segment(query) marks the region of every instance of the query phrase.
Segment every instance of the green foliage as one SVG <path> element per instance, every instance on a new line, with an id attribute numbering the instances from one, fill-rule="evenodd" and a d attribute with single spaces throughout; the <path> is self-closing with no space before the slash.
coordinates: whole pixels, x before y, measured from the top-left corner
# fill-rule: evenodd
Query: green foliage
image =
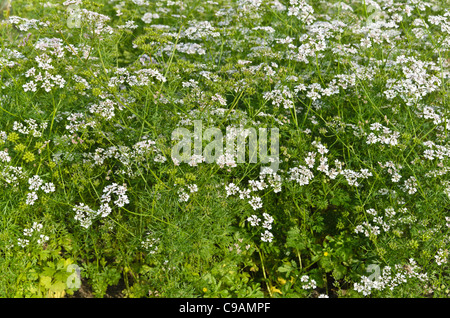
<path id="1" fill-rule="evenodd" d="M 0 297 L 338 297 L 449 297 L 448 249 L 450 184 L 449 180 L 448 43 L 449 15 L 441 1 L 380 1 L 380 8 L 368 7 L 365 3 L 334 1 L 84 1 L 69 8 L 66 4 L 16 0 L 6 9 L 4 0 L 0 5 L 0 238 Z M 240 127 L 258 133 L 278 127 L 279 149 L 275 162 L 266 162 L 260 151 L 257 162 L 250 162 L 250 143 L 244 142 L 245 163 L 223 156 L 216 163 L 174 160 L 175 130 L 181 128 L 194 133 L 196 120 L 226 137 Z M 192 150 L 210 146 L 211 139 L 192 140 Z M 373 10 L 388 18 L 371 25 Z M 260 138 L 257 150 L 270 145 Z M 277 172 L 263 169 L 277 162 Z"/>

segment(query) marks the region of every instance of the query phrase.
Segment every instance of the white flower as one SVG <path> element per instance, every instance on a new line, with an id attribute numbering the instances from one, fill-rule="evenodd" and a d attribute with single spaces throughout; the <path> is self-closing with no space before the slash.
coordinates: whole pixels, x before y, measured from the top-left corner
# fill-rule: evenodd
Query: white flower
<path id="1" fill-rule="evenodd" d="M 260 197 L 252 196 L 251 200 L 249 202 L 253 209 L 255 210 L 261 208 L 262 208 L 262 199 Z"/>
<path id="2" fill-rule="evenodd" d="M 103 194 L 101 198 L 102 203 L 108 203 L 112 200 L 111 195 L 114 194 L 118 196 L 117 200 L 113 203 L 119 207 L 123 207 L 124 205 L 129 203 L 129 200 L 127 195 L 126 194 L 127 189 L 125 185 L 119 185 L 115 183 L 112 184 L 108 186 L 106 186 L 103 190 Z"/>
<path id="3" fill-rule="evenodd" d="M 268 229 L 266 230 L 270 230 L 272 229 L 272 225 L 271 222 L 265 221 L 264 221 L 262 225 L 262 227 Z"/>
<path id="4" fill-rule="evenodd" d="M 391 207 L 385 209 L 386 215 L 386 216 L 391 217 L 392 217 L 396 214 L 395 210 Z"/>
<path id="5" fill-rule="evenodd" d="M 298 184 L 303 185 L 307 185 L 312 180 L 314 176 L 313 174 L 307 167 L 303 166 L 298 166 L 300 167 L 295 167 L 290 169 L 289 171 L 290 177 L 291 180 L 295 180 Z"/>
<path id="6" fill-rule="evenodd" d="M 141 246 L 145 249 L 151 254 L 155 254 L 158 250 L 158 246 L 155 246 L 155 244 L 159 242 L 159 239 L 157 239 L 148 237 L 143 241 L 141 242 Z"/>
<path id="7" fill-rule="evenodd" d="M 191 193 L 194 193 L 198 191 L 198 188 L 196 184 L 191 184 L 186 186 L 188 187 L 188 188 Z"/>
<path id="8" fill-rule="evenodd" d="M 24 228 L 23 235 L 27 236 L 31 236 L 33 232 L 33 229 L 29 228 L 26 228 L 25 230 Z"/>
<path id="9" fill-rule="evenodd" d="M 138 28 L 138 25 L 132 20 L 128 20 L 130 21 L 126 21 L 125 25 L 122 25 L 116 26 L 120 29 L 126 29 L 124 28 L 134 29 Z"/>
<path id="10" fill-rule="evenodd" d="M 261 240 L 264 242 L 272 242 L 273 238 L 273 234 L 267 230 L 265 232 L 261 234 Z"/>
<path id="11" fill-rule="evenodd" d="M 27 194 L 26 204 L 29 205 L 34 205 L 35 202 L 38 198 L 37 194 L 35 193 L 37 192 L 31 192 Z"/>
<path id="12" fill-rule="evenodd" d="M 196 166 L 200 163 L 205 162 L 205 157 L 204 157 L 200 155 L 195 155 L 195 154 L 191 156 L 189 164 L 191 166 Z"/>
<path id="13" fill-rule="evenodd" d="M 43 227 L 43 225 L 39 223 L 35 222 L 34 223 L 33 221 L 32 230 L 36 231 L 40 231 Z"/>
<path id="14" fill-rule="evenodd" d="M 24 239 L 18 238 L 18 245 L 21 247 L 25 247 L 29 244 L 29 240 L 28 239 Z"/>
<path id="15" fill-rule="evenodd" d="M 42 185 L 41 189 L 46 193 L 50 193 L 55 191 L 55 187 L 53 183 L 51 182 L 49 182 Z"/>
<path id="16" fill-rule="evenodd" d="M 408 194 L 413 194 L 417 192 L 417 187 L 416 189 L 417 183 L 416 178 L 412 176 L 407 180 L 406 180 L 404 184 L 405 190 L 407 190 Z"/>
<path id="17" fill-rule="evenodd" d="M 141 19 L 144 23 L 150 24 L 152 21 L 152 19 L 156 19 L 160 17 L 159 16 L 157 13 L 153 14 L 153 13 L 148 12 L 144 14 Z"/>
<path id="18" fill-rule="evenodd" d="M 251 193 L 250 189 L 245 189 L 243 190 L 239 190 L 239 198 L 242 199 L 246 198 L 250 198 L 250 191 Z"/>
<path id="19" fill-rule="evenodd" d="M 74 219 L 80 222 L 81 226 L 85 228 L 89 228 L 92 223 L 92 219 L 97 215 L 96 211 L 93 210 L 88 206 L 83 203 L 81 203 L 77 205 L 72 209 L 76 212 Z"/>
<path id="20" fill-rule="evenodd" d="M 39 189 L 43 183 L 43 180 L 37 175 L 36 175 L 31 178 L 28 179 L 28 183 L 30 184 L 29 189 L 30 190 L 34 191 Z"/>
<path id="21" fill-rule="evenodd" d="M 436 255 L 435 256 L 436 263 L 440 266 L 447 263 L 448 261 L 448 254 L 449 254 L 447 250 L 439 249 Z"/>
<path id="22" fill-rule="evenodd" d="M 262 227 L 268 229 L 269 231 L 272 227 L 272 224 L 274 220 L 272 216 L 271 216 L 267 213 L 263 213 L 264 221 L 262 225 Z"/>
<path id="23" fill-rule="evenodd" d="M 227 192 L 227 197 L 231 195 L 234 195 L 238 193 L 239 192 L 239 188 L 234 183 L 230 183 L 230 184 L 225 186 L 226 194 Z"/>
<path id="24" fill-rule="evenodd" d="M 107 204 L 105 203 L 101 205 L 99 210 L 98 210 L 97 214 L 100 214 L 101 217 L 105 217 L 109 215 L 110 214 L 112 210 L 110 206 Z"/>
<path id="25" fill-rule="evenodd" d="M 39 238 L 37 242 L 39 243 L 37 244 L 41 244 L 48 241 L 49 239 L 49 237 L 45 235 L 41 234 L 40 234 Z"/>
<path id="26" fill-rule="evenodd" d="M 8 155 L 8 151 L 6 150 L 2 151 L 0 151 L 0 161 L 3 162 L 9 162 L 11 161 L 11 157 Z"/>
<path id="27" fill-rule="evenodd" d="M 30 81 L 30 82 L 24 84 L 23 87 L 23 88 L 25 92 L 29 91 L 36 92 L 37 88 L 37 86 L 35 82 L 34 81 Z"/>
<path id="28" fill-rule="evenodd" d="M 183 190 L 185 189 L 181 189 L 178 191 L 179 197 L 179 202 L 187 202 L 189 199 L 190 195 Z"/>
<path id="29" fill-rule="evenodd" d="M 226 153 L 221 155 L 216 159 L 216 163 L 222 168 L 225 166 L 231 167 L 235 167 L 237 166 L 235 156 L 232 154 Z"/>
<path id="30" fill-rule="evenodd" d="M 107 99 L 104 101 L 100 101 L 99 104 L 92 104 L 89 109 L 90 112 L 93 113 L 97 114 L 102 117 L 108 120 L 115 116 L 115 107 L 116 103 L 111 100 Z"/>
<path id="31" fill-rule="evenodd" d="M 251 187 L 251 191 L 253 191 L 264 190 L 267 186 L 265 182 L 264 181 L 254 180 L 249 180 L 249 183 Z"/>
<path id="32" fill-rule="evenodd" d="M 262 220 L 255 215 L 253 215 L 249 217 L 248 216 L 247 221 L 250 222 L 251 226 L 257 226 L 260 222 Z"/>

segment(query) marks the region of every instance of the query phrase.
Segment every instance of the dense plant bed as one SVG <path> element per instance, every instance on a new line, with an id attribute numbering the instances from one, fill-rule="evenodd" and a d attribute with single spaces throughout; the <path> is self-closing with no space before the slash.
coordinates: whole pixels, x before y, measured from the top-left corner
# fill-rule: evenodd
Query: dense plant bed
<path id="1" fill-rule="evenodd" d="M 0 297 L 294 297 L 299 298 L 322 297 L 446 297 L 450 294 L 448 261 L 450 206 L 449 123 L 450 4 L 441 0 L 354 0 L 340 1 L 280 0 L 194 1 L 146 0 L 56 1 L 3 0 L 0 27 L 0 270 Z"/>

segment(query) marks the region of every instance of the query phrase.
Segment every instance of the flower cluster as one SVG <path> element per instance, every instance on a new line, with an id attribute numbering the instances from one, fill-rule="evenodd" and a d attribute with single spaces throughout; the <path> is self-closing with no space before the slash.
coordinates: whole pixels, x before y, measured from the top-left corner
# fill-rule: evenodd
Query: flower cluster
<path id="1" fill-rule="evenodd" d="M 289 109 L 294 107 L 293 99 L 293 95 L 289 88 L 285 86 L 282 87 L 263 94 L 264 99 L 272 102 L 272 103 L 275 107 L 279 107 L 281 106 L 286 109 Z"/>
<path id="2" fill-rule="evenodd" d="M 263 220 L 256 215 L 251 215 L 251 216 L 247 218 L 247 220 L 250 224 L 252 227 L 256 227 L 260 226 L 262 227 L 264 232 L 261 232 L 261 236 L 260 237 L 262 242 L 272 242 L 274 236 L 273 235 L 270 231 L 272 228 L 272 224 L 274 221 L 273 217 L 271 216 L 267 213 L 263 213 Z"/>
<path id="3" fill-rule="evenodd" d="M 7 149 L 0 151 L 0 162 L 6 163 L 11 161 L 11 157 L 9 156 L 8 151 Z"/>
<path id="4" fill-rule="evenodd" d="M 323 173 L 332 180 L 336 178 L 338 175 L 342 175 L 350 186 L 360 186 L 358 179 L 366 179 L 373 175 L 367 168 L 362 168 L 359 172 L 349 169 L 343 169 L 343 163 L 336 159 L 334 162 L 335 166 L 330 168 L 328 162 L 328 158 L 324 156 L 329 151 L 321 142 L 313 142 L 313 145 L 317 148 L 317 152 L 308 152 L 304 159 L 306 165 L 300 165 L 297 167 L 290 168 L 288 172 L 290 181 L 291 179 L 302 186 L 307 185 L 313 180 L 314 176 L 313 169 L 316 163 L 317 154 L 320 155 L 318 164 L 316 168 L 319 171 Z"/>
<path id="5" fill-rule="evenodd" d="M 313 7 L 306 2 L 308 1 L 302 0 L 290 0 L 289 2 L 290 6 L 288 8 L 288 16 L 294 16 L 303 22 L 307 24 L 310 24 L 315 20 L 314 11 Z"/>
<path id="6" fill-rule="evenodd" d="M 384 93 L 388 99 L 393 99 L 398 96 L 405 101 L 408 106 L 410 106 L 419 101 L 425 96 L 439 89 L 441 85 L 441 79 L 436 75 L 428 73 L 431 71 L 435 71 L 439 72 L 440 68 L 433 62 L 426 62 L 418 60 L 413 57 L 405 57 L 404 55 L 400 55 L 392 64 L 393 67 L 397 67 L 402 70 L 403 77 L 400 79 L 393 78 L 387 80 L 386 85 L 387 90 Z"/>
<path id="7" fill-rule="evenodd" d="M 409 215 L 407 208 L 401 208 L 396 211 L 393 207 L 389 207 L 384 209 L 384 215 L 378 213 L 375 209 L 371 208 L 366 210 L 367 216 L 367 220 L 360 224 L 355 227 L 355 233 L 363 233 L 367 237 L 376 236 L 380 234 L 382 229 L 385 233 L 392 229 L 395 225 L 400 224 L 410 224 L 417 220 L 413 215 Z M 402 231 L 397 230 L 398 234 Z"/>
<path id="8" fill-rule="evenodd" d="M 307 275 L 303 275 L 300 279 L 300 280 L 302 284 L 302 288 L 306 290 L 311 290 L 316 288 L 317 287 L 316 284 L 317 284 L 315 280 L 311 278 Z"/>
<path id="9" fill-rule="evenodd" d="M 233 244 L 233 245 L 228 248 L 228 249 L 230 252 L 234 250 L 236 254 L 240 254 L 244 251 L 248 251 L 251 247 L 251 245 L 249 244 L 247 244 L 244 243 L 242 238 L 237 239 L 238 242 Z M 245 244 L 245 246 L 243 245 Z"/>
<path id="10" fill-rule="evenodd" d="M 448 257 L 449 253 L 448 250 L 445 250 L 441 248 L 441 249 L 438 250 L 435 256 L 435 260 L 437 264 L 438 265 L 440 266 L 447 263 L 448 261 Z"/>
<path id="11" fill-rule="evenodd" d="M 49 22 L 43 22 L 36 19 L 29 19 L 23 18 L 16 16 L 10 16 L 7 22 L 15 26 L 21 31 L 27 31 L 31 29 L 35 29 L 37 30 L 41 27 L 45 27 L 49 25 Z"/>
<path id="12" fill-rule="evenodd" d="M 144 23 L 149 24 L 151 23 L 153 19 L 158 19 L 160 17 L 159 14 L 155 13 L 147 12 L 141 18 Z"/>
<path id="13" fill-rule="evenodd" d="M 40 233 L 43 227 L 43 225 L 39 223 L 35 222 L 34 222 L 32 226 L 30 228 L 26 228 L 23 230 L 23 234 L 25 238 L 18 238 L 17 242 L 19 246 L 24 247 L 28 246 L 30 242 L 34 237 L 36 240 L 37 244 L 41 245 L 49 240 L 49 237 L 45 235 Z"/>
<path id="14" fill-rule="evenodd" d="M 165 76 L 161 74 L 158 70 L 150 68 L 146 68 L 138 70 L 131 72 L 125 68 L 117 68 L 111 71 L 115 75 L 110 77 L 108 84 L 109 87 L 120 87 L 123 85 L 127 84 L 131 87 L 136 86 L 140 87 L 142 86 L 146 86 L 153 82 L 153 78 L 161 82 L 166 82 Z"/>
<path id="15" fill-rule="evenodd" d="M 179 188 L 178 190 L 179 202 L 186 202 L 188 201 L 190 197 L 189 193 L 193 194 L 192 193 L 198 192 L 198 188 L 196 184 L 189 184 L 188 186 L 187 184 L 188 191 L 183 187 Z"/>
<path id="16" fill-rule="evenodd" d="M 40 137 L 42 136 L 42 132 L 46 129 L 48 125 L 47 122 L 43 122 L 39 125 L 36 120 L 29 118 L 31 119 L 26 119 L 24 120 L 25 124 L 24 124 L 20 122 L 14 121 L 13 126 L 13 130 L 25 135 L 30 135 L 34 137 Z"/>
<path id="17" fill-rule="evenodd" d="M 117 174 L 123 174 L 131 177 L 135 176 L 140 168 L 146 169 L 147 167 L 146 163 L 150 160 L 161 163 L 166 161 L 166 159 L 159 148 L 156 146 L 156 142 L 147 138 L 147 136 L 143 136 L 141 141 L 137 142 L 130 147 L 124 146 L 112 146 L 105 149 L 100 147 L 95 149 L 95 151 L 90 153 L 83 153 L 84 158 L 93 166 L 100 166 L 104 164 L 104 162 L 110 159 L 116 159 L 123 167 L 114 172 Z M 136 170 L 132 169 L 136 167 Z"/>
<path id="18" fill-rule="evenodd" d="M 227 197 L 237 195 L 239 195 L 239 199 L 250 199 L 248 202 L 251 206 L 253 210 L 261 209 L 263 206 L 262 200 L 260 196 L 253 194 L 270 188 L 276 193 L 281 192 L 281 176 L 268 167 L 264 167 L 260 172 L 259 179 L 253 180 L 248 180 L 248 188 L 241 189 L 239 186 L 232 182 L 225 186 L 226 194 Z"/>
<path id="19" fill-rule="evenodd" d="M 34 205 L 35 202 L 38 198 L 37 191 L 41 190 L 45 192 L 46 193 L 50 193 L 55 192 L 55 185 L 51 182 L 44 183 L 44 181 L 37 175 L 34 176 L 28 179 L 29 187 L 28 189 L 32 192 L 27 193 L 27 197 L 26 202 L 27 205 Z"/>
<path id="20" fill-rule="evenodd" d="M 417 294 L 428 278 L 416 264 L 425 264 L 432 284 L 446 284 L 444 276 L 433 275 L 448 265 L 447 231 L 450 226 L 447 202 L 450 196 L 448 81 L 450 77 L 450 13 L 443 0 L 372 0 L 358 1 L 270 0 L 202 1 L 161 0 L 99 1 L 65 0 L 43 3 L 38 10 L 28 10 L 31 4 L 20 0 L 13 9 L 25 17 L 7 16 L 1 21 L 0 64 L 0 182 L 5 191 L 2 207 L 5 217 L 3 236 L 25 227 L 17 243 L 23 247 L 48 241 L 41 224 L 22 225 L 27 216 L 13 214 L 32 211 L 52 225 L 69 205 L 72 222 L 59 222 L 57 234 L 83 241 L 86 231 L 98 230 L 106 249 L 95 250 L 97 259 L 114 260 L 117 256 L 111 246 L 111 231 L 119 237 L 133 233 L 129 240 L 116 240 L 112 246 L 141 252 L 154 260 L 152 275 L 141 275 L 143 285 L 151 277 L 178 271 L 181 258 L 168 255 L 173 251 L 183 252 L 184 264 L 197 264 L 213 276 L 208 277 L 208 296 L 253 293 L 253 288 L 224 289 L 212 286 L 217 260 L 234 263 L 236 280 L 248 264 L 251 272 L 260 261 L 248 242 L 253 240 L 271 260 L 270 267 L 284 271 L 289 263 L 311 261 L 307 266 L 293 267 L 285 278 L 298 277 L 296 292 L 279 279 L 285 297 L 297 292 L 323 297 L 315 279 L 326 274 L 329 256 L 314 264 L 317 250 L 335 251 L 341 260 L 329 284 L 344 280 L 365 296 L 408 293 Z M 171 225 L 196 218 L 185 230 L 196 234 L 186 237 L 186 231 L 169 231 L 173 239 L 156 238 L 153 233 L 167 233 L 165 224 L 138 212 L 155 194 L 154 210 L 160 220 L 171 219 Z M 174 129 L 194 126 L 194 154 L 183 147 L 183 157 L 175 156 Z M 359 261 L 406 265 L 386 266 L 378 275 L 358 278 L 350 261 L 356 254 Z M 226 126 L 226 151 L 215 142 L 200 150 L 211 136 L 196 134 L 198 120 L 223 138 Z M 281 152 L 270 149 L 261 132 L 259 141 L 255 133 L 276 125 Z M 149 283 L 163 295 L 172 296 L 178 283 L 164 285 L 164 279 Z M 194 212 L 203 205 L 213 210 L 214 223 Z M 263 271 L 256 271 L 248 278 L 250 287 L 262 279 Z M 181 294 L 195 290 L 196 282 L 190 280 Z M 106 266 L 125 274 L 118 264 L 108 262 Z M 139 259 L 130 254 L 130 272 Z M 192 237 L 211 244 L 189 244 Z M 280 257 L 273 254 L 284 248 L 292 249 Z M 132 295 L 148 293 L 137 285 Z M 175 205 L 184 209 L 184 214 L 172 213 Z M 215 245 L 230 249 L 222 255 Z M 214 150 L 214 163 L 206 168 Z M 83 256 L 89 263 L 91 248 Z M 55 16 L 67 21 L 55 24 Z M 240 237 L 232 237 L 239 226 Z M 420 255 L 416 262 L 409 257 Z"/>
<path id="21" fill-rule="evenodd" d="M 428 274 L 420 272 L 420 268 L 414 259 L 409 259 L 409 263 L 402 265 L 396 264 L 393 269 L 389 266 L 385 266 L 377 277 L 370 278 L 366 276 L 361 276 L 361 282 L 353 284 L 356 291 L 361 293 L 365 296 L 369 296 L 374 291 L 382 291 L 386 289 L 394 290 L 398 286 L 406 283 L 410 280 L 415 279 L 422 283 L 428 281 Z"/>
<path id="22" fill-rule="evenodd" d="M 157 244 L 160 242 L 159 238 L 155 238 L 151 237 L 151 233 L 146 233 L 146 236 L 144 240 L 142 241 L 141 242 L 141 247 L 146 250 L 149 254 L 154 254 L 158 252 L 158 248 Z"/>
<path id="23" fill-rule="evenodd" d="M 24 179 L 26 178 L 26 174 L 23 169 L 22 167 L 8 166 L 4 167 L 2 171 L 0 171 L 0 175 L 3 180 L 4 180 L 6 184 L 10 184 L 13 186 L 17 187 L 19 184 L 20 180 Z"/>
<path id="24" fill-rule="evenodd" d="M 94 210 L 88 206 L 84 203 L 80 203 L 76 205 L 73 209 L 75 213 L 74 219 L 79 222 L 81 226 L 87 229 L 92 225 L 93 220 L 99 216 L 103 218 L 107 217 L 112 211 L 112 208 L 110 204 L 112 200 L 116 207 L 122 207 L 130 202 L 126 193 L 127 192 L 127 188 L 125 184 L 119 186 L 116 182 L 103 188 L 103 193 L 100 199 L 101 203 L 99 210 Z M 112 198 L 116 198 L 114 202 Z"/>
<path id="25" fill-rule="evenodd" d="M 105 99 L 107 100 L 101 101 L 100 100 L 99 104 L 94 104 L 90 105 L 89 110 L 90 112 L 98 115 L 103 118 L 107 120 L 110 120 L 115 114 L 114 115 L 115 106 L 117 106 L 117 103 L 109 99 Z"/>
<path id="26" fill-rule="evenodd" d="M 201 40 L 211 38 L 215 38 L 220 36 L 220 33 L 216 31 L 216 30 L 211 24 L 209 21 L 190 21 L 189 24 L 190 24 L 188 28 L 182 32 L 182 37 L 186 37 L 190 40 Z"/>
<path id="27" fill-rule="evenodd" d="M 366 143 L 369 144 L 375 144 L 379 142 L 379 143 L 392 146 L 397 146 L 398 144 L 398 139 L 400 135 L 398 131 L 393 131 L 387 127 L 384 126 L 379 123 L 375 123 L 370 125 L 370 130 L 377 132 L 380 131 L 379 135 L 374 134 L 376 133 L 371 132 L 367 137 Z"/>

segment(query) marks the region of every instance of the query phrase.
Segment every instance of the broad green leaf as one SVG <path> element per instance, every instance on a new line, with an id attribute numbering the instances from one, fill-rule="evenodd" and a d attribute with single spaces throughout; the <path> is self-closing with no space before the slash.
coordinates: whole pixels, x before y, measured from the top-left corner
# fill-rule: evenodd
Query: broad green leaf
<path id="1" fill-rule="evenodd" d="M 44 288 L 49 289 L 51 286 L 52 277 L 48 276 L 40 276 L 40 283 Z"/>

